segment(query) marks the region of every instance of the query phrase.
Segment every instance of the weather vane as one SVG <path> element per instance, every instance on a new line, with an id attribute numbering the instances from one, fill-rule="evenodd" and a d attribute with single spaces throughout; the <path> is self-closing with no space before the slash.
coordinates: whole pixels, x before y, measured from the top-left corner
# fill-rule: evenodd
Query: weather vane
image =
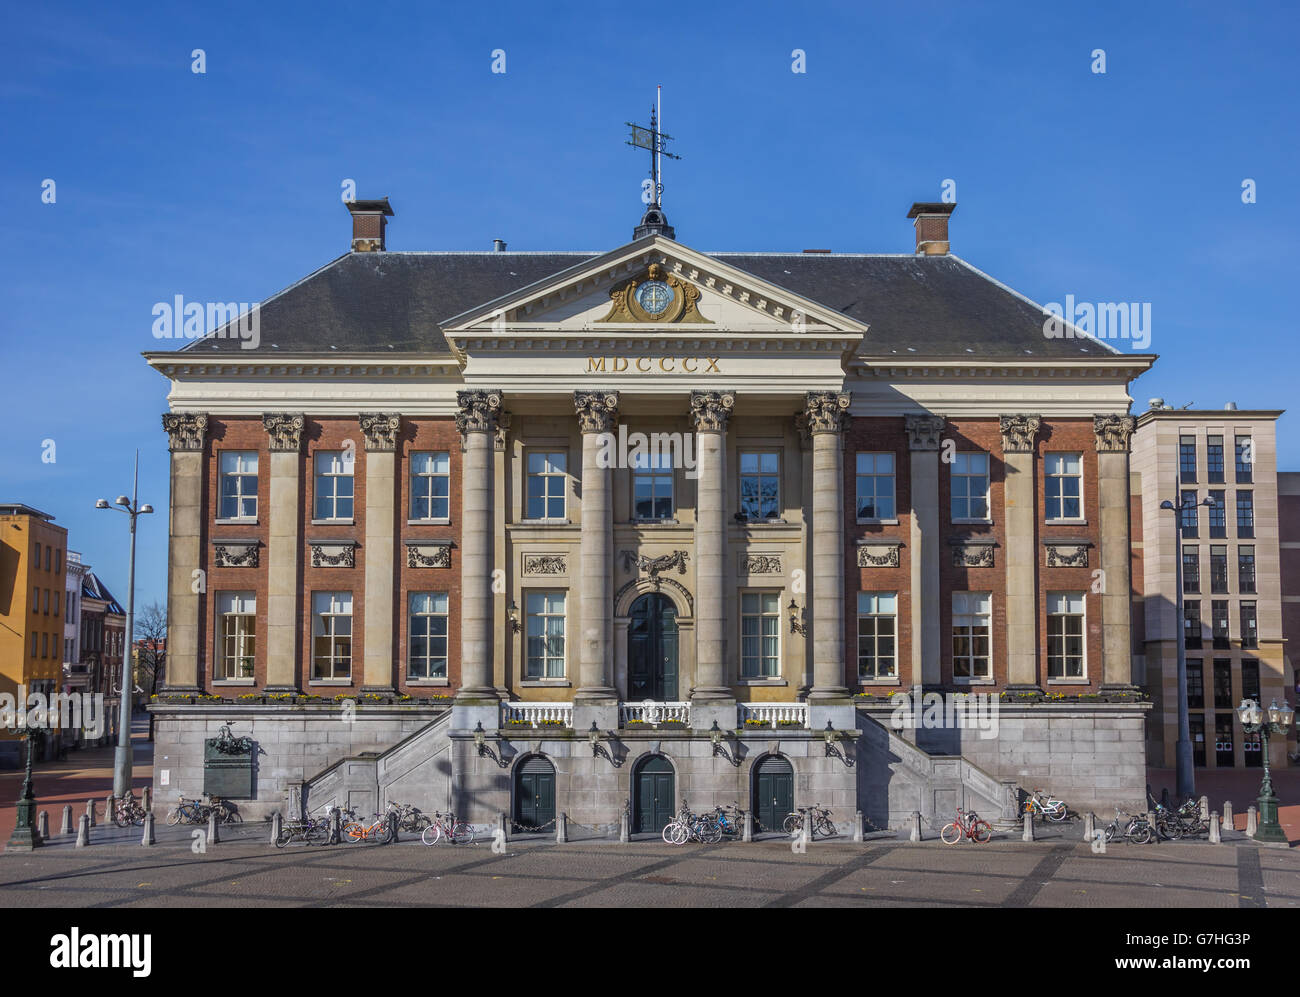
<path id="1" fill-rule="evenodd" d="M 660 131 L 662 87 L 660 84 L 657 88 L 657 99 L 651 110 L 651 123 L 649 128 L 629 122 L 624 122 L 631 130 L 630 139 L 626 144 L 638 148 L 648 150 L 651 155 L 651 188 L 643 193 L 643 199 L 646 203 L 661 207 L 663 190 L 661 161 L 663 157 L 679 160 L 681 157 L 666 151 L 665 147 L 672 137 Z"/>

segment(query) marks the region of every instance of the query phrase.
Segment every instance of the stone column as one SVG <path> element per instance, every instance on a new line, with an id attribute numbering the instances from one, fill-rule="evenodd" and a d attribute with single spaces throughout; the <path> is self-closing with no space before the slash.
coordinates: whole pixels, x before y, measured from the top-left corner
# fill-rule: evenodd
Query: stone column
<path id="1" fill-rule="evenodd" d="M 1102 689 L 1132 689 L 1131 620 L 1130 616 L 1131 566 L 1129 487 L 1130 444 L 1135 425 L 1134 417 L 1127 415 L 1104 415 L 1093 418 L 1097 453 L 1100 520 L 1100 566 L 1103 572 L 1101 592 L 1102 642 Z"/>
<path id="2" fill-rule="evenodd" d="M 359 423 L 365 444 L 365 545 L 363 659 L 360 681 L 363 691 L 390 692 L 394 689 L 394 660 L 397 649 L 393 627 L 394 597 L 399 588 L 395 570 L 395 504 L 396 500 L 395 459 L 401 423 L 400 415 L 395 413 L 359 414 Z"/>
<path id="3" fill-rule="evenodd" d="M 905 416 L 905 427 L 908 435 L 910 455 L 911 526 L 910 532 L 911 640 L 911 663 L 913 682 L 925 685 L 938 685 L 941 681 L 942 636 L 941 632 L 939 466 L 940 439 L 944 425 L 943 417 L 930 414 Z"/>
<path id="4" fill-rule="evenodd" d="M 807 393 L 802 422 L 812 439 L 812 602 L 813 684 L 808 697 L 809 704 L 827 705 L 847 703 L 849 693 L 845 684 L 844 597 L 844 512 L 843 433 L 848 423 L 849 393 L 819 391 Z"/>
<path id="5" fill-rule="evenodd" d="M 1009 415 L 1000 418 L 1005 476 L 1004 492 L 1006 531 L 1006 651 L 1008 687 L 1032 690 L 1039 688 L 1037 647 L 1038 627 L 1037 571 L 1038 565 L 1036 483 L 1036 440 L 1042 417 L 1035 415 Z"/>
<path id="6" fill-rule="evenodd" d="M 727 678 L 728 640 L 726 547 L 727 493 L 726 429 L 735 404 L 735 392 L 727 390 L 693 391 L 691 397 L 691 416 L 696 432 L 698 469 L 695 538 L 696 580 L 696 675 L 691 694 L 693 727 L 708 729 L 716 718 L 723 729 L 735 725 L 734 698 Z"/>
<path id="7" fill-rule="evenodd" d="M 182 691 L 197 691 L 199 684 L 200 609 L 206 585 L 195 591 L 195 572 L 201 570 L 204 529 L 203 501 L 205 493 L 204 456 L 207 415 L 199 413 L 165 413 L 162 417 L 163 428 L 169 434 L 170 465 L 169 561 L 168 566 L 168 662 L 165 679 L 167 688 Z"/>
<path id="8" fill-rule="evenodd" d="M 574 725 L 585 729 L 594 720 L 598 727 L 615 726 L 618 720 L 611 710 L 619 696 L 612 684 L 613 658 L 613 556 L 612 481 L 610 437 L 617 423 L 619 395 L 616 390 L 574 391 L 574 404 L 582 435 L 580 568 L 579 595 L 578 687 L 574 696 L 575 707 L 605 706 L 594 713 L 587 711 L 580 717 L 575 713 Z"/>
<path id="9" fill-rule="evenodd" d="M 267 652 L 267 689 L 289 691 L 298 688 L 299 633 L 300 629 L 298 582 L 299 573 L 301 512 L 299 508 L 301 445 L 305 416 L 299 413 L 269 413 L 263 415 L 263 424 L 269 436 L 270 482 L 268 501 Z"/>
<path id="10" fill-rule="evenodd" d="M 492 572 L 493 528 L 493 440 L 502 404 L 501 390 L 458 390 L 456 425 L 463 441 L 461 540 L 462 590 L 460 612 L 461 642 L 461 682 L 456 701 L 461 710 L 453 715 L 453 728 L 472 728 L 475 722 L 483 721 L 485 729 L 497 727 L 497 698 L 492 680 L 493 614 Z"/>

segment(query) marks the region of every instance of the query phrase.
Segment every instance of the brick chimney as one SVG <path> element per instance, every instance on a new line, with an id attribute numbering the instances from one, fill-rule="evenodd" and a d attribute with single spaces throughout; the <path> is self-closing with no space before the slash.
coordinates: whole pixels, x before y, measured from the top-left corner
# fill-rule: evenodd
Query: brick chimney
<path id="1" fill-rule="evenodd" d="M 394 213 L 389 204 L 388 197 L 371 200 L 353 200 L 345 203 L 352 217 L 353 226 L 351 248 L 352 252 L 381 252 L 386 250 L 385 235 L 387 217 L 391 217 Z"/>
<path id="2" fill-rule="evenodd" d="M 948 228 L 949 224 L 949 217 L 956 207 L 956 203 L 928 202 L 914 202 L 907 217 L 915 220 L 916 251 L 917 255 L 948 255 L 950 248 Z"/>

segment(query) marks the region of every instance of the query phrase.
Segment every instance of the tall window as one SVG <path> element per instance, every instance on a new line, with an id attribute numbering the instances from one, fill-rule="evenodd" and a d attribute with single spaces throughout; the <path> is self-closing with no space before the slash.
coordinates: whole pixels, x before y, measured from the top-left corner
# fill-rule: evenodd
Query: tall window
<path id="1" fill-rule="evenodd" d="M 1196 437 L 1183 435 L 1179 439 L 1179 456 L 1180 480 L 1184 483 L 1193 483 L 1197 482 L 1196 457 Z"/>
<path id="2" fill-rule="evenodd" d="M 897 604 L 897 594 L 892 592 L 858 592 L 858 668 L 860 680 L 867 681 L 897 678 L 896 624 Z"/>
<path id="3" fill-rule="evenodd" d="M 1226 511 L 1225 490 L 1209 490 L 1208 496 L 1213 504 L 1209 508 L 1209 538 L 1226 538 L 1227 534 L 1226 527 Z"/>
<path id="4" fill-rule="evenodd" d="M 1196 491 L 1180 491 L 1180 523 L 1183 536 L 1193 538 L 1198 536 L 1199 516 Z"/>
<path id="5" fill-rule="evenodd" d="M 740 512 L 749 521 L 762 521 L 779 518 L 780 513 L 779 496 L 779 454 L 773 451 L 742 451 L 740 455 Z"/>
<path id="6" fill-rule="evenodd" d="M 1080 592 L 1064 593 L 1047 593 L 1047 606 L 1048 678 L 1082 678 L 1084 674 L 1084 651 L 1085 595 Z"/>
<path id="7" fill-rule="evenodd" d="M 656 520 L 671 519 L 674 513 L 673 462 L 671 450 L 664 448 L 654 452 L 635 452 L 632 458 L 634 518 L 642 520 Z"/>
<path id="8" fill-rule="evenodd" d="M 1229 586 L 1228 579 L 1227 549 L 1226 545 L 1211 545 L 1210 550 L 1211 584 L 1211 594 L 1227 594 Z"/>
<path id="9" fill-rule="evenodd" d="M 223 592 L 216 595 L 216 609 L 218 617 L 218 641 L 216 679 L 221 680 L 254 679 L 256 632 L 256 600 L 254 592 Z"/>
<path id="10" fill-rule="evenodd" d="M 1213 685 L 1214 705 L 1215 709 L 1230 709 L 1234 707 L 1231 676 L 1231 659 L 1213 659 Z"/>
<path id="11" fill-rule="evenodd" d="M 1047 520 L 1070 520 L 1082 518 L 1082 456 L 1077 453 L 1048 453 L 1045 459 L 1045 491 Z"/>
<path id="12" fill-rule="evenodd" d="M 1253 492 L 1239 490 L 1236 494 L 1237 518 L 1237 537 L 1242 538 L 1254 538 L 1254 519 Z"/>
<path id="13" fill-rule="evenodd" d="M 1239 593 L 1256 593 L 1256 576 L 1255 547 L 1251 545 L 1240 545 L 1238 549 L 1238 555 Z"/>
<path id="14" fill-rule="evenodd" d="M 1202 645 L 1202 629 L 1200 619 L 1200 600 L 1184 600 L 1183 626 L 1184 630 L 1184 646 L 1188 649 L 1200 649 Z"/>
<path id="15" fill-rule="evenodd" d="M 566 515 L 566 509 L 567 453 L 560 451 L 541 451 L 529 450 L 527 454 L 526 517 L 532 520 L 563 520 Z"/>
<path id="16" fill-rule="evenodd" d="M 1221 483 L 1225 482 L 1224 469 L 1224 439 L 1222 435 L 1209 435 L 1207 439 L 1207 478 L 1210 483 Z"/>
<path id="17" fill-rule="evenodd" d="M 967 592 L 953 592 L 952 597 L 952 626 L 953 674 L 955 679 L 984 679 L 992 677 L 991 660 L 991 593 Z"/>
<path id="18" fill-rule="evenodd" d="M 972 520 L 987 520 L 989 516 L 989 455 L 985 453 L 956 453 L 951 468 L 951 516 L 953 521 Z"/>
<path id="19" fill-rule="evenodd" d="M 257 519 L 258 479 L 258 454 L 254 451 L 222 451 L 220 455 L 219 519 Z"/>
<path id="20" fill-rule="evenodd" d="M 779 640 L 781 619 L 779 593 L 773 592 L 744 592 L 741 598 L 741 673 L 744 678 L 779 676 Z"/>
<path id="21" fill-rule="evenodd" d="M 411 482 L 410 503 L 410 518 L 416 520 L 440 520 L 449 518 L 449 490 L 450 458 L 448 452 L 416 452 L 411 454 L 410 469 Z"/>
<path id="22" fill-rule="evenodd" d="M 353 519 L 354 503 L 354 461 L 351 457 L 351 451 L 317 451 L 315 455 L 315 505 L 314 518 L 318 520 L 330 520 L 349 521 Z"/>
<path id="23" fill-rule="evenodd" d="M 861 452 L 856 454 L 856 517 L 861 520 L 892 519 L 896 517 L 896 459 L 894 453 L 869 453 Z"/>
<path id="24" fill-rule="evenodd" d="M 345 680 L 351 678 L 352 640 L 352 594 L 348 592 L 315 592 L 313 596 L 313 658 L 312 679 L 317 680 Z"/>
<path id="25" fill-rule="evenodd" d="M 1183 580 L 1183 593 L 1198 593 L 1200 589 L 1199 558 L 1199 548 L 1195 545 L 1183 545 L 1182 550 Z"/>
<path id="26" fill-rule="evenodd" d="M 525 677 L 530 679 L 553 678 L 563 678 L 565 674 L 565 592 L 532 590 L 526 594 L 526 666 Z"/>
<path id="27" fill-rule="evenodd" d="M 1229 604 L 1227 600 L 1211 600 L 1211 606 L 1213 647 L 1217 649 L 1225 649 L 1230 647 L 1230 638 L 1228 618 L 1228 612 Z"/>
<path id="28" fill-rule="evenodd" d="M 1258 633 L 1255 601 L 1241 601 L 1240 606 L 1241 640 L 1243 648 L 1258 648 Z"/>
<path id="29" fill-rule="evenodd" d="M 1186 663 L 1188 709 L 1204 709 L 1204 685 L 1202 659 L 1198 658 L 1188 658 Z"/>
<path id="30" fill-rule="evenodd" d="M 1235 439 L 1235 479 L 1237 484 L 1252 483 L 1253 479 L 1253 466 L 1254 460 L 1253 439 L 1248 435 L 1237 435 Z"/>
<path id="31" fill-rule="evenodd" d="M 448 593 L 412 592 L 409 596 L 408 654 L 408 678 L 412 680 L 445 679 L 447 675 Z"/>
<path id="32" fill-rule="evenodd" d="M 1254 660 L 1243 660 L 1241 664 L 1242 699 L 1252 699 L 1258 702 L 1261 698 L 1259 661 Z"/>

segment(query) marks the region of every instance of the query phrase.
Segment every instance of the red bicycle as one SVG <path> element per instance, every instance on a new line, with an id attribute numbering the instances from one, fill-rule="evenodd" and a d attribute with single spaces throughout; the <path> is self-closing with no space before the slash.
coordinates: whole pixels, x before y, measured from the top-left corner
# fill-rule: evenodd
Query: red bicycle
<path id="1" fill-rule="evenodd" d="M 977 843 L 987 843 L 991 838 L 992 829 L 989 823 L 979 818 L 977 814 L 958 808 L 956 814 L 956 819 L 944 826 L 940 833 L 941 839 L 947 844 L 955 844 L 965 837 Z"/>

